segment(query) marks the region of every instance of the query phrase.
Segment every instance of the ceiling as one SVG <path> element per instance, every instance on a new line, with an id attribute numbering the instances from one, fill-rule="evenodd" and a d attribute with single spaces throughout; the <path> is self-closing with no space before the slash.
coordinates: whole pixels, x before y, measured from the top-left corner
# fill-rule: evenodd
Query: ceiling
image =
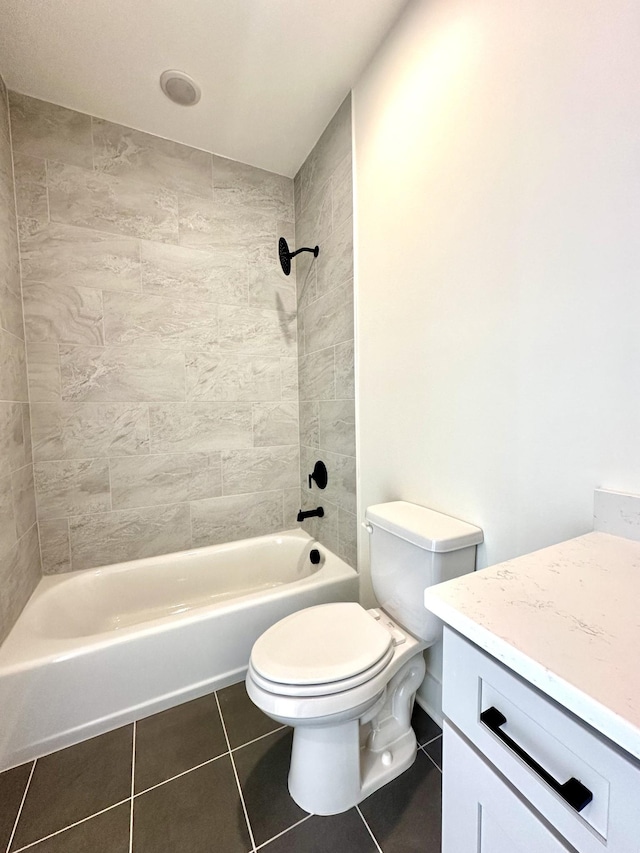
<path id="1" fill-rule="evenodd" d="M 54 0 L 0 0 L 0 71 L 10 89 L 293 177 L 407 0 Z M 175 105 L 163 95 L 158 84 L 161 72 L 170 68 L 186 71 L 202 86 L 202 100 L 192 108 Z"/>

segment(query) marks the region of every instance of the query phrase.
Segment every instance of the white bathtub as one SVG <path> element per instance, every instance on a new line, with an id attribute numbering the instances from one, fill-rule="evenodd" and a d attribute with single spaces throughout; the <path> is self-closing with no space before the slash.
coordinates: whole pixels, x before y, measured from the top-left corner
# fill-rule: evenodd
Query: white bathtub
<path id="1" fill-rule="evenodd" d="M 243 679 L 252 645 L 264 630 L 282 617 L 307 606 L 334 601 L 358 599 L 358 580 L 355 571 L 301 530 L 293 531 L 93 569 L 43 578 L 0 650 L 0 771 Z M 312 548 L 320 549 L 321 563 L 313 566 L 308 556 Z"/>

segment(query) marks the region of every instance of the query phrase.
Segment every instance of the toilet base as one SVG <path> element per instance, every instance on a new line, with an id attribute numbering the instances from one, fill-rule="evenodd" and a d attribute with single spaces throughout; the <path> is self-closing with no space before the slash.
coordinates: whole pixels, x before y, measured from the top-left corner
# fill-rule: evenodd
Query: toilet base
<path id="1" fill-rule="evenodd" d="M 295 726 L 289 780 L 289 792 L 296 803 L 306 811 L 320 815 L 330 815 L 346 811 L 398 776 L 412 765 L 417 753 L 417 741 L 410 723 L 415 693 L 424 676 L 425 668 L 423 656 L 421 651 L 409 660 L 391 679 L 381 699 L 363 718 L 322 726 Z"/>

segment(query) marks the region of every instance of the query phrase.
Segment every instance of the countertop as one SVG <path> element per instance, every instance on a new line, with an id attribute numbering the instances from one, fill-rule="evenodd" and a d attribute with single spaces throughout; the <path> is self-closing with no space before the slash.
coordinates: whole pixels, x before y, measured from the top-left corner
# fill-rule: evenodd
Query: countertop
<path id="1" fill-rule="evenodd" d="M 640 756 L 640 542 L 602 532 L 593 532 L 427 589 L 424 604 L 442 620 L 639 760 Z"/>

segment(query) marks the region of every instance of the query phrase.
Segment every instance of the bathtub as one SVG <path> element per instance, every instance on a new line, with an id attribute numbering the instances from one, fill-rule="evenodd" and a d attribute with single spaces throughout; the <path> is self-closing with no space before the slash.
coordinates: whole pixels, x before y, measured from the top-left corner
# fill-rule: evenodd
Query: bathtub
<path id="1" fill-rule="evenodd" d="M 0 650 L 0 771 L 237 682 L 244 677 L 253 643 L 273 623 L 292 612 L 311 605 L 358 598 L 357 572 L 301 530 L 292 531 L 71 573 L 43 577 Z M 314 566 L 308 556 L 312 548 L 320 550 L 320 562 Z"/>

